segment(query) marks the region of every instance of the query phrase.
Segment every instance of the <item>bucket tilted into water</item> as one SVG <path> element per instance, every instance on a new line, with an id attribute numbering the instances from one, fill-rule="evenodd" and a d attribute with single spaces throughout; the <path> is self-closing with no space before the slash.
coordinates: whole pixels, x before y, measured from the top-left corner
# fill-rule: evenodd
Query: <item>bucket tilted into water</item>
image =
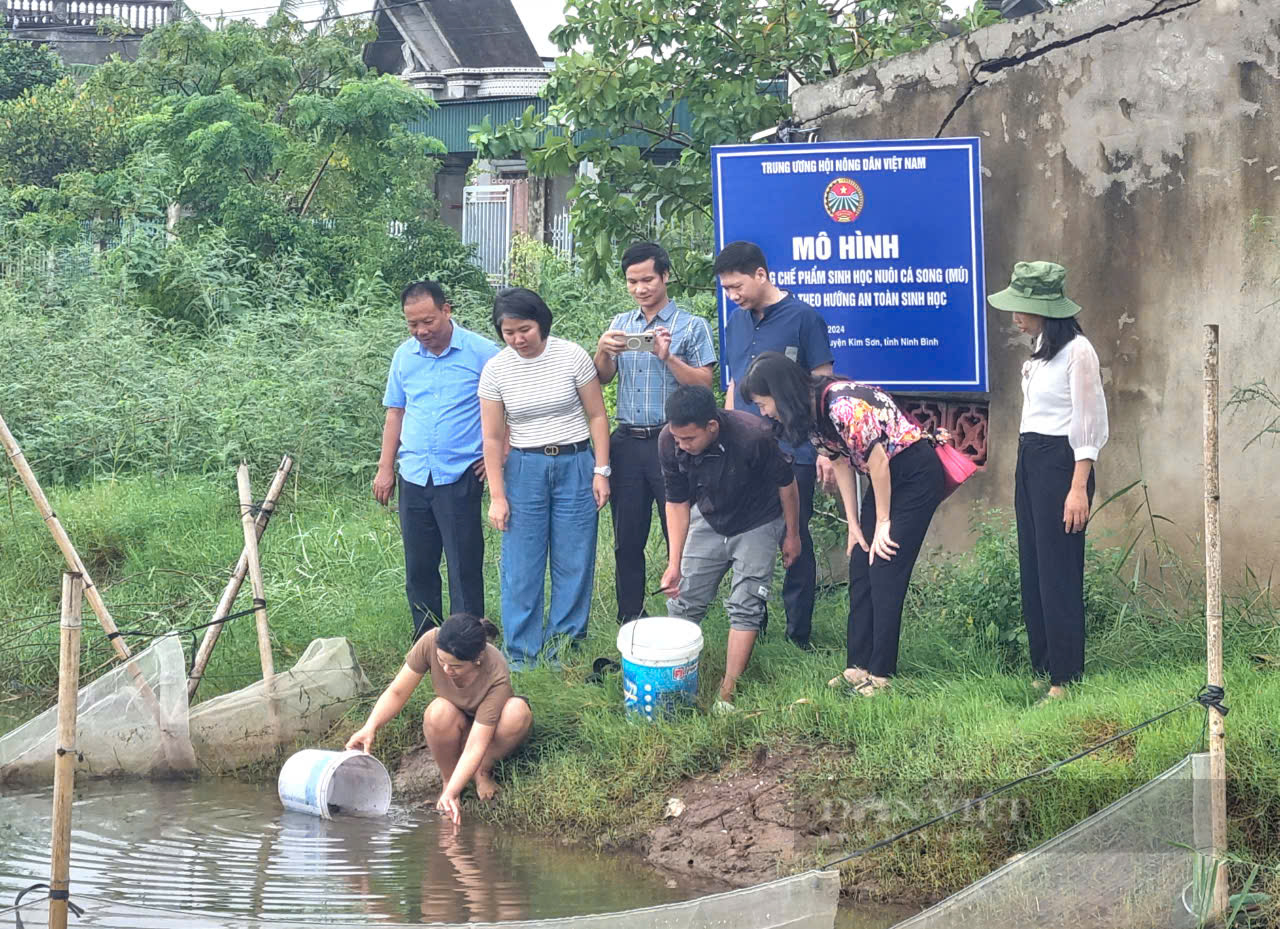
<path id="1" fill-rule="evenodd" d="M 386 815 L 390 805 L 392 786 L 390 777 L 384 766 L 374 756 L 358 750 L 338 751 L 308 749 L 297 752 L 284 763 L 278 778 L 278 794 L 285 808 L 329 819 L 338 814 L 374 817 Z"/>
<path id="2" fill-rule="evenodd" d="M 703 641 L 700 625 L 688 620 L 671 617 L 645 617 L 627 623 L 619 630 L 617 644 L 622 660 L 625 709 L 650 720 L 665 711 L 693 704 L 697 696 L 699 659 Z"/>

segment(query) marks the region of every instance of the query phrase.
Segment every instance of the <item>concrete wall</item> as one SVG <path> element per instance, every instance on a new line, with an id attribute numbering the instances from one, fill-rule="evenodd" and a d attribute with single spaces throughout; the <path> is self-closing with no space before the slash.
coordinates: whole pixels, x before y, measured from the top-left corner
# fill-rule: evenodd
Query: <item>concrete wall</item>
<path id="1" fill-rule="evenodd" d="M 41 28 L 31 27 L 15 31 L 14 36 L 25 41 L 48 42 L 66 64 L 98 65 L 104 63 L 112 54 L 118 54 L 129 60 L 136 59 L 143 36 L 136 35 L 125 36 L 114 40 L 98 35 L 93 29 L 77 28 Z"/>
<path id="2" fill-rule="evenodd" d="M 1098 464 L 1098 500 L 1139 477 L 1148 481 L 1153 509 L 1176 522 L 1160 531 L 1194 553 L 1203 524 L 1201 326 L 1208 321 L 1222 324 L 1222 393 L 1264 377 L 1280 388 L 1280 247 L 1248 229 L 1253 216 L 1280 216 L 1280 5 L 1270 0 L 1083 0 L 1053 12 L 1000 24 L 795 93 L 796 115 L 821 126 L 818 140 L 979 136 L 982 140 L 988 290 L 1005 287 L 1013 261 L 1034 258 L 1057 260 L 1069 268 L 1068 293 L 1085 308 L 1079 319 L 1100 354 L 1111 417 L 1111 439 Z M 1280 471 L 1280 450 L 1270 444 L 1241 451 L 1256 429 L 1257 415 L 1227 414 L 1222 435 L 1224 558 L 1228 577 L 1241 577 L 1246 562 L 1265 577 L 1280 555 L 1280 502 L 1272 475 Z M 1006 314 L 988 308 L 991 369 L 989 465 L 938 514 L 933 541 L 962 548 L 974 504 L 1011 507 L 1020 404 L 1020 366 L 1028 351 Z M 1129 507 L 1112 506 L 1091 529 L 1127 531 Z"/>

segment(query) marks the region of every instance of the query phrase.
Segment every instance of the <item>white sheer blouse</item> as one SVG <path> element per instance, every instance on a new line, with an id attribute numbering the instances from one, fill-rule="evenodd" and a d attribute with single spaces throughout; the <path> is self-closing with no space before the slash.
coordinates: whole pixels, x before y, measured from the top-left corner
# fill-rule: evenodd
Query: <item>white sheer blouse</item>
<path id="1" fill-rule="evenodd" d="M 1076 460 L 1095 460 L 1108 439 L 1108 417 L 1097 354 L 1089 341 L 1082 335 L 1078 335 L 1050 360 L 1028 360 L 1023 364 L 1022 374 L 1023 407 L 1020 432 L 1067 437 Z"/>

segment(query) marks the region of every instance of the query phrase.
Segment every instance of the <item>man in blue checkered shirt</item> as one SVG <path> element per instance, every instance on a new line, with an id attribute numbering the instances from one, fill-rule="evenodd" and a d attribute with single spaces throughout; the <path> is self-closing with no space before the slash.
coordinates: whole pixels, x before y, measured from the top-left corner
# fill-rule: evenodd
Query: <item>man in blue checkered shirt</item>
<path id="1" fill-rule="evenodd" d="M 667 533 L 663 476 L 658 456 L 658 437 L 665 422 L 666 400 L 677 387 L 687 384 L 711 387 L 716 357 L 708 322 L 676 306 L 666 292 L 671 260 L 660 244 L 639 241 L 626 249 L 621 262 L 629 291 L 638 308 L 614 316 L 609 329 L 600 337 L 594 361 L 602 385 L 618 377 L 617 425 L 610 438 L 610 499 L 615 541 L 617 615 L 619 624 L 643 615 L 646 579 L 645 551 L 655 502 L 665 538 Z M 628 336 L 637 348 L 628 349 Z"/>

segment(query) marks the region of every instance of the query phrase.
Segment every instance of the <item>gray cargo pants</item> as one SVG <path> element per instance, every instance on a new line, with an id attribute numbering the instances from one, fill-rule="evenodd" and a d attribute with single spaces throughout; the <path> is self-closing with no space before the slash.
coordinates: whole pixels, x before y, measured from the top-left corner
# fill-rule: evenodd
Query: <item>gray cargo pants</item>
<path id="1" fill-rule="evenodd" d="M 785 531 L 785 521 L 782 517 L 737 535 L 725 537 L 715 532 L 695 507 L 691 511 L 690 526 L 681 562 L 682 578 L 678 595 L 666 601 L 669 615 L 701 623 L 725 573 L 732 567 L 734 571 L 731 591 L 725 607 L 733 629 L 759 632 L 763 624 L 777 556 Z"/>

